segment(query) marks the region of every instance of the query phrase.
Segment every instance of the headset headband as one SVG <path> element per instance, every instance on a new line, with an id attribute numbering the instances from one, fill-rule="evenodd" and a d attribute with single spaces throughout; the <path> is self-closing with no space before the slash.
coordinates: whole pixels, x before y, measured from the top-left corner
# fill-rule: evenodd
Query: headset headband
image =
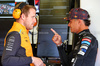
<path id="1" fill-rule="evenodd" d="M 20 2 L 22 3 L 17 7 L 20 9 L 21 9 L 26 5 L 28 5 L 24 2 Z"/>
<path id="2" fill-rule="evenodd" d="M 19 3 L 18 7 L 16 7 L 18 8 L 13 11 L 13 16 L 15 19 L 19 19 L 21 14 L 21 9 L 26 5 L 28 5 L 24 2 L 20 2 L 22 3 Z"/>

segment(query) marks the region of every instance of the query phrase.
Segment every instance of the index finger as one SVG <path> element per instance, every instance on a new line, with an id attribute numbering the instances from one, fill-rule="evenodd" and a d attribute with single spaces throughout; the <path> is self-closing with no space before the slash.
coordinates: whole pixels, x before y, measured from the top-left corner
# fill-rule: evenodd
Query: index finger
<path id="1" fill-rule="evenodd" d="M 54 34 L 58 34 L 55 30 L 51 28 L 51 30 Z"/>

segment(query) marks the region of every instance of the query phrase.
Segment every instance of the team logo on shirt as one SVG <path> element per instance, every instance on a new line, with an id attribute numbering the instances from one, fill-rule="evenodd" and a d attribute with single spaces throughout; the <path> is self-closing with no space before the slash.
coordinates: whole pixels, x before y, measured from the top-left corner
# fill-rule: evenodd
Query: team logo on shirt
<path id="1" fill-rule="evenodd" d="M 6 50 L 11 51 L 12 51 L 15 39 L 15 37 L 13 36 L 11 36 L 8 41 L 6 45 L 7 45 Z"/>
<path id="2" fill-rule="evenodd" d="M 24 40 L 27 42 L 28 42 L 28 40 Z"/>
<path id="3" fill-rule="evenodd" d="M 91 43 L 91 39 L 90 38 L 92 37 L 84 37 L 81 42 L 81 46 L 79 51 L 78 54 L 84 56 L 87 50 Z"/>

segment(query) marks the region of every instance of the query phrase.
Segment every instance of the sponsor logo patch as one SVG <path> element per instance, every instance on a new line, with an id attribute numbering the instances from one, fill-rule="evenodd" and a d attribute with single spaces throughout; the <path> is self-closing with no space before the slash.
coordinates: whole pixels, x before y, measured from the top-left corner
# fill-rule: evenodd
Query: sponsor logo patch
<path id="1" fill-rule="evenodd" d="M 82 48 L 81 51 L 86 52 L 86 49 Z"/>
<path id="2" fill-rule="evenodd" d="M 85 52 L 84 52 L 80 50 L 78 53 L 80 55 L 84 56 Z"/>
<path id="3" fill-rule="evenodd" d="M 79 48 L 83 48 L 87 50 L 89 48 L 86 46 L 82 46 Z"/>
<path id="4" fill-rule="evenodd" d="M 86 41 L 82 41 L 81 44 L 86 44 L 90 45 L 90 42 Z"/>
<path id="5" fill-rule="evenodd" d="M 87 38 L 83 38 L 85 39 L 82 39 L 82 41 L 87 41 L 91 43 L 91 40 Z"/>

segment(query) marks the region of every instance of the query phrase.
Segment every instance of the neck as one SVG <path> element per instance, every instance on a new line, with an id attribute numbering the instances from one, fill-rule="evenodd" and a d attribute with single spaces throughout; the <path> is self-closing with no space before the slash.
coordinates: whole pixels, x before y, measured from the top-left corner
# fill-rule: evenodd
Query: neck
<path id="1" fill-rule="evenodd" d="M 77 33 L 77 34 L 82 31 L 90 28 L 87 27 L 89 26 L 83 26 L 85 27 L 80 27 L 78 32 Z"/>
<path id="2" fill-rule="evenodd" d="M 24 27 L 23 21 L 19 19 L 15 21 L 23 25 Z"/>

